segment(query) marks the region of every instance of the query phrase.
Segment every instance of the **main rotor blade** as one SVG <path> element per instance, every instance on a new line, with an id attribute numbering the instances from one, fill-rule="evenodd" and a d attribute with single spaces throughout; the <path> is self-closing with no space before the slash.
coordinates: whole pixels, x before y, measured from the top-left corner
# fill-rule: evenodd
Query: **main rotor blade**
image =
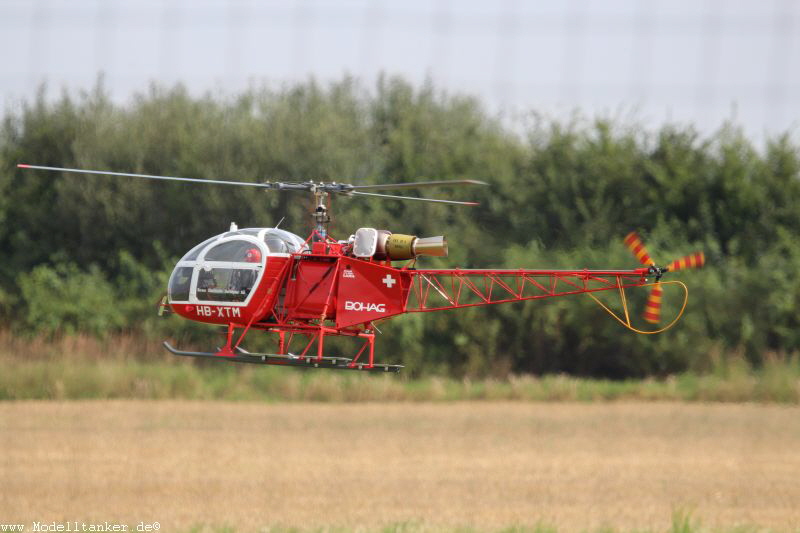
<path id="1" fill-rule="evenodd" d="M 379 197 L 406 200 L 411 200 L 428 202 L 450 204 L 459 205 L 476 206 L 480 204 L 476 202 L 455 201 L 449 200 L 436 199 L 417 197 L 412 197 L 392 195 L 374 193 L 370 193 L 355 191 L 344 194 L 353 195 Z"/>
<path id="2" fill-rule="evenodd" d="M 17 164 L 18 168 L 78 173 L 100 175 L 131 177 L 160 180 L 190 182 L 196 183 L 230 185 L 255 187 L 268 189 L 275 188 L 267 184 L 247 182 L 241 182 L 218 180 L 211 180 L 195 178 L 189 178 L 169 176 L 161 176 L 131 173 L 89 170 L 43 166 L 23 164 Z"/>
<path id="3" fill-rule="evenodd" d="M 312 191 L 317 190 L 348 195 L 358 195 L 449 204 L 474 206 L 479 204 L 475 202 L 468 202 L 381 194 L 362 192 L 352 189 L 371 188 L 408 188 L 447 185 L 464 185 L 487 184 L 473 180 L 464 180 L 421 182 L 415 183 L 353 186 L 346 184 L 339 184 L 304 182 L 273 182 L 261 183 L 203 179 L 116 172 L 78 169 L 24 164 L 17 164 L 18 168 L 99 175 L 142 178 L 157 180 L 253 187 L 272 190 L 297 190 Z"/>
<path id="4" fill-rule="evenodd" d="M 351 186 L 351 190 L 382 190 L 403 189 L 429 187 L 452 186 L 465 185 L 481 185 L 488 186 L 488 183 L 476 180 L 441 180 L 437 181 L 431 181 L 404 183 L 361 185 L 355 185 Z"/>

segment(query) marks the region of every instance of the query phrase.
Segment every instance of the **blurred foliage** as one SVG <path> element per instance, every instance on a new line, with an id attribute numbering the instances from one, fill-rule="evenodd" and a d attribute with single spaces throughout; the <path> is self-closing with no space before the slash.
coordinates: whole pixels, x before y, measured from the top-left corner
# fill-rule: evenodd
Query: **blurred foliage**
<path id="1" fill-rule="evenodd" d="M 95 265 L 87 272 L 80 271 L 73 263 L 60 263 L 52 267 L 40 264 L 29 273 L 22 273 L 18 279 L 19 287 L 26 309 L 24 325 L 29 328 L 51 333 L 61 332 L 72 333 L 84 331 L 96 334 L 101 334 L 124 325 L 124 316 L 119 307 L 110 304 L 115 300 L 116 294 L 111 285 L 100 270 Z"/>
<path id="2" fill-rule="evenodd" d="M 251 401 L 270 402 L 433 402 L 488 401 L 572 402 L 642 401 L 727 402 L 780 403 L 800 406 L 800 360 L 767 353 L 760 368 L 755 368 L 739 354 L 712 354 L 712 365 L 702 374 L 692 371 L 674 374 L 666 378 L 616 379 L 577 377 L 564 374 L 533 375 L 510 375 L 500 379 L 432 375 L 412 379 L 407 372 L 396 374 L 307 370 L 201 361 L 173 356 L 139 334 L 132 332 L 98 337 L 84 332 L 50 339 L 40 336 L 31 339 L 0 330 L 0 367 L 9 371 L 0 372 L 0 400 L 151 399 Z"/>
<path id="3" fill-rule="evenodd" d="M 559 123 L 534 119 L 519 134 L 487 114 L 476 99 L 445 94 L 428 84 L 417 88 L 398 78 L 383 77 L 371 91 L 349 78 L 324 87 L 312 81 L 276 90 L 254 89 L 234 97 L 192 96 L 183 88 L 152 87 L 124 107 L 112 102 L 100 84 L 91 92 L 48 99 L 44 89 L 33 99 L 7 111 L 0 132 L 0 309 L 7 324 L 32 333 L 136 331 L 154 337 L 170 334 L 195 342 L 211 342 L 216 329 L 173 319 L 158 321 L 153 315 L 172 265 L 188 248 L 236 222 L 242 227 L 272 226 L 285 216 L 282 227 L 305 236 L 310 226 L 307 196 L 207 186 L 18 170 L 19 163 L 234 180 L 328 180 L 363 183 L 422 179 L 484 179 L 491 189 L 457 191 L 452 198 L 479 200 L 477 209 L 343 197 L 335 199 L 332 233 L 343 239 L 362 225 L 421 235 L 448 235 L 451 257 L 422 260 L 431 267 L 596 268 L 636 266 L 620 239 L 633 228 L 639 230 L 659 265 L 701 248 L 707 253 L 707 268 L 680 275 L 692 289 L 684 321 L 665 334 L 645 337 L 629 334 L 587 298 L 562 298 L 540 302 L 401 317 L 382 326 L 379 348 L 382 360 L 405 363 L 416 374 L 450 373 L 465 376 L 502 376 L 511 373 L 558 373 L 623 378 L 712 368 L 711 354 L 739 351 L 758 368 L 767 352 L 789 355 L 800 351 L 800 150 L 787 135 L 775 138 L 759 151 L 733 126 L 705 139 L 689 127 L 666 126 L 656 133 L 606 120 Z M 666 293 L 665 316 L 676 309 L 678 295 Z M 634 309 L 642 310 L 645 294 L 631 294 Z"/>

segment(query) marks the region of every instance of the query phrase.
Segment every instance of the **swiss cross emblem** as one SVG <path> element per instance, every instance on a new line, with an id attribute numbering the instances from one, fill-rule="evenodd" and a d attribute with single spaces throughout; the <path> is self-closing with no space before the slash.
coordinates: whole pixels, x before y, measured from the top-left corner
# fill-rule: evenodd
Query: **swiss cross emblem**
<path id="1" fill-rule="evenodd" d="M 397 281 L 389 274 L 387 274 L 385 278 L 382 279 L 382 283 L 384 283 L 390 290 Z"/>

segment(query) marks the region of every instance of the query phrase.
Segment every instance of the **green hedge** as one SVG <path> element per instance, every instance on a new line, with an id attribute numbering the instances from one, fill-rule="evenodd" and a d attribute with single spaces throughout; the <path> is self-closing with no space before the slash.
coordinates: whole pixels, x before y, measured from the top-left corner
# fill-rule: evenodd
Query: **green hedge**
<path id="1" fill-rule="evenodd" d="M 273 225 L 285 215 L 282 227 L 303 235 L 309 230 L 308 198 L 292 193 L 258 193 L 237 189 L 16 170 L 17 162 L 233 180 L 330 180 L 363 183 L 420 179 L 483 179 L 491 189 L 457 191 L 452 197 L 480 200 L 481 206 L 472 209 L 356 198 L 335 200 L 332 233 L 343 239 L 363 224 L 418 235 L 448 235 L 451 257 L 424 261 L 429 266 L 591 268 L 636 266 L 620 239 L 633 228 L 640 231 L 659 264 L 698 249 L 706 250 L 707 269 L 680 276 L 691 288 L 689 307 L 681 325 L 662 335 L 647 338 L 628 333 L 584 297 L 400 318 L 383 326 L 379 349 L 386 359 L 404 362 L 421 374 L 502 375 L 511 372 L 560 372 L 614 378 L 663 374 L 710 367 L 710 354 L 741 350 L 756 367 L 767 353 L 790 355 L 800 350 L 800 155 L 789 135 L 774 138 L 758 149 L 730 125 L 705 138 L 689 127 L 667 126 L 655 132 L 607 120 L 577 120 L 567 124 L 533 120 L 521 131 L 488 115 L 477 100 L 387 77 L 368 89 L 349 79 L 323 87 L 312 81 L 278 90 L 255 89 L 236 96 L 191 96 L 181 87 L 151 89 L 124 106 L 113 103 L 100 86 L 89 93 L 48 98 L 43 94 L 6 112 L 0 137 L 0 306 L 7 324 L 34 333 L 140 331 L 153 336 L 175 333 L 190 340 L 212 342 L 208 328 L 156 321 L 152 315 L 172 265 L 189 247 L 237 222 L 241 227 Z M 674 295 L 666 294 L 665 314 L 674 311 Z M 641 310 L 643 293 L 632 300 Z"/>

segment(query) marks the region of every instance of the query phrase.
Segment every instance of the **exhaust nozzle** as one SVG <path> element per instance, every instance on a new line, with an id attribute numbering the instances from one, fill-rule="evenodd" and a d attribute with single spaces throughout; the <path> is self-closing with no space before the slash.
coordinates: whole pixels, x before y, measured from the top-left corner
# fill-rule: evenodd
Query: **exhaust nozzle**
<path id="1" fill-rule="evenodd" d="M 440 257 L 446 257 L 448 254 L 448 248 L 446 238 L 443 236 L 434 236 L 436 237 L 418 238 L 414 241 L 413 250 L 416 255 L 424 255 Z"/>

